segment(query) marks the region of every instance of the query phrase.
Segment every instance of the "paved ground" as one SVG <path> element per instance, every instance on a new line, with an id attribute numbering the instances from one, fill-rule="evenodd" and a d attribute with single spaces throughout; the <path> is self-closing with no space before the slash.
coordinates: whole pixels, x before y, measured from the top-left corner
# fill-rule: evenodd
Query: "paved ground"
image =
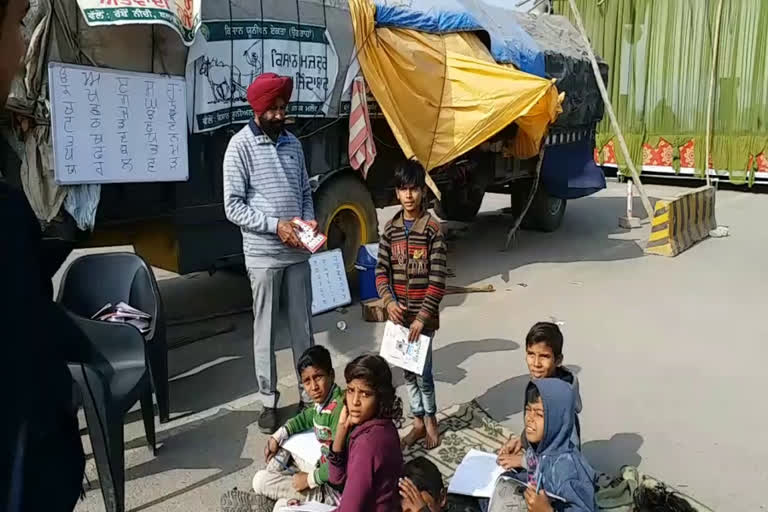
<path id="1" fill-rule="evenodd" d="M 649 227 L 629 232 L 616 228 L 624 204 L 623 187 L 615 183 L 598 195 L 570 203 L 563 228 L 555 234 L 523 233 L 514 251 L 499 251 L 509 220 L 497 211 L 507 205 L 504 196 L 488 196 L 481 217 L 451 244 L 449 266 L 457 272 L 453 284 L 492 283 L 496 293 L 447 297 L 435 350 L 438 402 L 443 407 L 477 398 L 498 419 L 517 431 L 521 423 L 520 396 L 527 379 L 522 347 L 527 329 L 536 320 L 553 318 L 564 323 L 566 363 L 578 371 L 585 408 L 581 419 L 585 453 L 598 469 L 614 472 L 621 464 L 633 464 L 686 490 L 715 509 L 732 512 L 768 510 L 764 489 L 768 476 L 768 415 L 762 375 L 768 353 L 765 297 L 768 202 L 763 195 L 726 191 L 718 193 L 718 223 L 730 226 L 730 238 L 708 240 L 674 259 L 644 256 L 641 249 Z M 233 487 L 248 488 L 253 474 L 261 465 L 263 439 L 256 427 L 259 405 L 253 403 L 254 383 L 248 313 L 172 327 L 170 335 L 174 344 L 188 343 L 170 352 L 173 423 L 162 428 L 160 454 L 154 459 L 145 447 L 139 415 L 131 414 L 127 426 L 127 510 L 218 510 L 221 493 Z M 161 284 L 172 321 L 247 307 L 247 281 L 236 273 L 165 278 Z M 382 327 L 361 322 L 359 306 L 353 304 L 346 313 L 335 312 L 315 318 L 316 340 L 332 348 L 339 366 L 361 351 L 375 350 Z M 288 350 L 277 353 L 285 397 L 296 400 Z M 103 511 L 99 489 L 93 489 L 77 511 Z M 653 196 L 670 195 L 674 188 L 651 186 Z M 95 486 L 97 477 L 89 459 L 88 475 Z M 336 322 L 343 319 L 348 325 L 346 332 L 337 329 Z"/>

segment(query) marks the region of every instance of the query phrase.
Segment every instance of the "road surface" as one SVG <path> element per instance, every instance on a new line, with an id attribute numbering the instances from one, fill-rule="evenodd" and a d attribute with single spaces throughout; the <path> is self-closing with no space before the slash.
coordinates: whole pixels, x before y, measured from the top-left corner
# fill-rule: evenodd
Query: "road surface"
<path id="1" fill-rule="evenodd" d="M 674 259 L 642 255 L 648 227 L 629 232 L 616 227 L 625 203 L 624 186 L 612 182 L 607 190 L 592 197 L 570 202 L 562 230 L 552 234 L 523 232 L 512 251 L 500 251 L 510 219 L 500 213 L 508 198 L 489 194 L 478 220 L 450 242 L 449 267 L 456 272 L 451 285 L 493 284 L 497 292 L 446 297 L 434 354 L 439 408 L 477 398 L 500 421 L 517 432 L 521 428 L 521 395 L 527 379 L 523 348 L 526 331 L 534 321 L 556 319 L 565 333 L 565 363 L 578 372 L 585 409 L 581 416 L 583 451 L 598 470 L 613 472 L 629 463 L 690 493 L 714 509 L 732 512 L 768 510 L 764 488 L 768 478 L 768 403 L 766 399 L 764 369 L 768 351 L 766 283 L 768 202 L 765 196 L 746 192 L 720 191 L 717 201 L 718 222 L 730 226 L 730 238 L 707 240 Z M 126 429 L 127 511 L 219 510 L 220 494 L 234 487 L 248 490 L 253 473 L 262 466 L 263 437 L 256 428 L 259 406 L 254 403 L 250 316 L 246 313 L 171 327 L 170 339 L 177 347 L 170 352 L 172 423 L 160 429 L 160 454 L 154 459 L 144 445 L 140 416 L 131 413 Z M 171 322 L 248 307 L 248 284 L 243 275 L 221 273 L 176 277 L 165 275 L 161 283 Z M 359 305 L 351 305 L 345 313 L 335 312 L 315 318 L 316 341 L 332 348 L 339 376 L 346 361 L 363 351 L 374 351 L 383 327 L 361 322 Z M 285 400 L 295 401 L 295 382 L 287 349 L 277 354 Z M 77 511 L 103 511 L 101 493 L 96 487 L 78 507 Z M 668 196 L 679 189 L 651 185 L 652 197 Z M 93 483 L 98 479 L 90 458 L 87 474 Z M 339 319 L 348 323 L 345 332 L 336 328 Z M 643 211 L 637 200 L 634 213 Z"/>

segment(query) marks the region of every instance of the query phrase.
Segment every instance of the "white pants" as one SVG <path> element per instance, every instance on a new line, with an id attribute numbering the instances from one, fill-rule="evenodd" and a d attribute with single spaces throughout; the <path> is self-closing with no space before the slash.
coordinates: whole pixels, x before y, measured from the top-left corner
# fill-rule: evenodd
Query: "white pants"
<path id="1" fill-rule="evenodd" d="M 252 482 L 255 493 L 277 501 L 273 510 L 277 512 L 288 504 L 289 500 L 314 501 L 331 505 L 338 505 L 340 494 L 328 485 L 321 485 L 313 489 L 308 489 L 302 492 L 296 491 L 293 486 L 293 475 L 287 473 L 276 461 L 271 461 L 266 468 L 257 472 Z M 310 465 L 299 459 L 294 459 L 294 464 L 299 471 L 308 473 L 314 470 L 314 466 Z"/>

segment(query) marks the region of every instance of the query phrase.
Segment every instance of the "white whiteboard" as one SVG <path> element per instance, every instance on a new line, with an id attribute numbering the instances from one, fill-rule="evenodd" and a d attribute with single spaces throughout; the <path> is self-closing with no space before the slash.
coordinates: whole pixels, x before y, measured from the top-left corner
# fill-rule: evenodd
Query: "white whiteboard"
<path id="1" fill-rule="evenodd" d="M 351 297 L 341 248 L 333 250 L 317 253 L 311 256 L 309 262 L 311 270 L 312 292 L 312 314 L 316 315 L 351 303 Z"/>
<path id="2" fill-rule="evenodd" d="M 49 83 L 55 179 L 60 184 L 183 181 L 188 179 L 186 88 L 184 78 L 145 73 L 140 73 L 51 62 L 49 66 Z"/>

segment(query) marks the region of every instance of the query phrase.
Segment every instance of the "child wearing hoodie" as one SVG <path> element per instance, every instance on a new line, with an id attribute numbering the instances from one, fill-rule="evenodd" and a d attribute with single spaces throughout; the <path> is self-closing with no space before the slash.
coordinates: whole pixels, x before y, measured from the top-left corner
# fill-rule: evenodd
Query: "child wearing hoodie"
<path id="1" fill-rule="evenodd" d="M 575 446 L 581 448 L 579 414 L 583 408 L 579 390 L 579 384 L 577 376 L 567 368 L 563 366 L 563 335 L 557 324 L 550 322 L 536 322 L 529 331 L 526 337 L 526 361 L 531 379 L 552 378 L 560 379 L 570 385 L 574 392 L 575 406 L 575 426 L 572 440 Z M 511 469 L 519 467 L 519 462 L 523 452 L 528 446 L 524 431 L 520 437 L 512 436 L 499 451 L 499 464 L 506 469 Z"/>
<path id="2" fill-rule="evenodd" d="M 400 499 L 398 482 L 403 470 L 403 460 L 398 432 L 395 423 L 402 421 L 402 403 L 395 393 L 391 371 L 386 361 L 380 355 L 363 355 L 350 362 L 344 370 L 347 387 L 342 411 L 329 459 L 330 483 L 344 488 L 340 504 L 336 512 L 391 512 L 400 508 Z"/>
<path id="3" fill-rule="evenodd" d="M 575 394 L 569 384 L 559 379 L 544 378 L 531 380 L 526 391 L 525 420 L 525 432 L 529 445 L 524 454 L 522 464 L 525 470 L 514 475 L 528 482 L 528 486 L 524 489 L 512 480 L 499 479 L 490 502 L 489 512 L 513 511 L 544 512 L 593 512 L 597 511 L 594 483 L 597 475 L 572 441 L 575 418 Z"/>

